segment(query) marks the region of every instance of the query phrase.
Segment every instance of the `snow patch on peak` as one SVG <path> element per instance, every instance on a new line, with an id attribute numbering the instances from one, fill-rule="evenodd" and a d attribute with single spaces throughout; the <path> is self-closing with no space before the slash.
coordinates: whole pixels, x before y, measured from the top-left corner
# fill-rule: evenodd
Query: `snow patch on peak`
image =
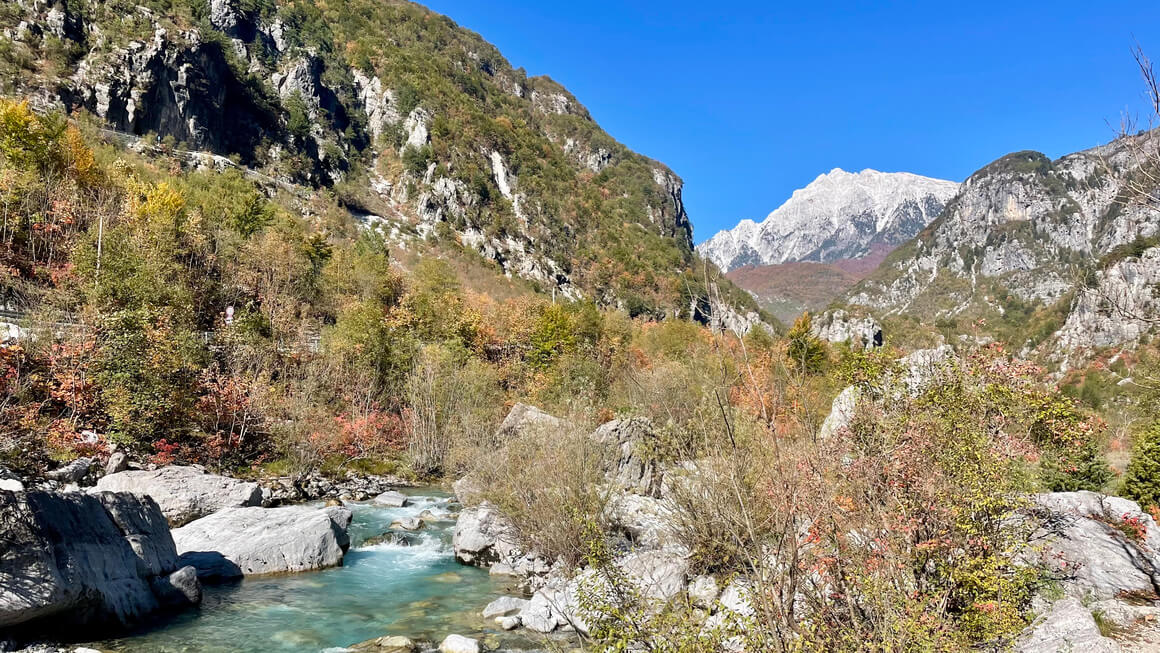
<path id="1" fill-rule="evenodd" d="M 794 191 L 791 197 L 759 223 L 744 219 L 733 229 L 720 232 L 697 248 L 700 253 L 713 261 L 724 271 L 745 265 L 763 265 L 801 261 L 828 262 L 845 258 L 856 258 L 867 254 L 873 245 L 896 246 L 911 238 L 938 216 L 946 202 L 958 192 L 959 183 L 904 173 L 886 173 L 871 169 L 854 173 L 835 168 L 821 175 L 805 187 Z"/>

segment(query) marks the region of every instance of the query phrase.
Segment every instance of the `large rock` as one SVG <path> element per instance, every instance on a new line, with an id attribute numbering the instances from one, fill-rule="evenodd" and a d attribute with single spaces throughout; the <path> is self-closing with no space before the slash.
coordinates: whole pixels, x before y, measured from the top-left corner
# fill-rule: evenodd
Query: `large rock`
<path id="1" fill-rule="evenodd" d="M 643 598 L 661 603 L 670 601 L 682 594 L 686 589 L 689 567 L 687 559 L 681 554 L 668 551 L 636 551 L 626 555 L 617 561 L 618 566 Z"/>
<path id="2" fill-rule="evenodd" d="M 1035 495 L 1034 501 L 1041 509 L 1044 520 L 1041 531 L 1035 536 L 1042 562 L 1061 579 L 1064 591 L 1075 598 L 1111 599 L 1115 598 L 1158 599 L 1156 588 L 1160 586 L 1160 529 L 1150 515 L 1142 512 L 1137 504 L 1128 500 L 1085 491 Z"/>
<path id="3" fill-rule="evenodd" d="M 129 461 L 127 456 L 124 452 L 118 451 L 111 454 L 105 466 L 105 475 L 110 475 L 122 472 L 127 470 Z"/>
<path id="4" fill-rule="evenodd" d="M 606 506 L 605 515 L 612 528 L 628 537 L 635 546 L 647 549 L 677 548 L 681 546 L 677 532 L 672 521 L 672 504 L 668 501 L 647 496 L 626 493 L 613 495 Z"/>
<path id="5" fill-rule="evenodd" d="M 101 633 L 138 622 L 145 616 L 164 607 L 180 607 L 200 600 L 200 589 L 193 591 L 196 581 L 184 585 L 189 592 L 184 599 L 154 589 L 154 583 L 171 578 L 178 568 L 177 553 L 165 519 L 156 503 L 147 497 L 110 493 L 86 494 L 82 493 L 17 492 L 0 494 L 0 630 L 16 627 L 29 632 L 46 631 L 59 635 L 60 628 L 87 628 Z"/>
<path id="6" fill-rule="evenodd" d="M 483 609 L 482 616 L 486 619 L 507 616 L 518 613 L 527 605 L 528 601 L 517 597 L 505 596 L 494 600 Z"/>
<path id="7" fill-rule="evenodd" d="M 248 507 L 227 509 L 195 521 L 173 531 L 180 563 L 197 567 L 199 577 L 210 579 L 224 579 L 255 575 L 308 571 L 341 565 L 350 541 L 347 532 L 352 516 L 350 510 L 344 507 L 313 508 L 307 505 L 277 508 Z"/>
<path id="8" fill-rule="evenodd" d="M 457 520 L 452 541 L 452 546 L 456 559 L 464 564 L 482 567 L 502 566 L 513 575 L 524 576 L 546 573 L 549 569 L 547 562 L 533 553 L 525 552 L 520 544 L 515 527 L 492 504 L 484 503 L 478 506 L 464 509 Z"/>
<path id="9" fill-rule="evenodd" d="M 1036 620 L 1019 639 L 1016 650 L 1021 653 L 1120 653 L 1121 646 L 1113 640 L 1102 636 L 1090 610 L 1075 598 L 1066 598 L 1058 601 L 1053 605 L 1047 614 Z"/>
<path id="10" fill-rule="evenodd" d="M 648 496 L 657 496 L 660 490 L 660 470 L 651 453 L 655 450 L 656 436 L 648 419 L 638 418 L 611 420 L 600 426 L 592 435 L 593 439 L 602 444 L 607 450 L 605 470 L 609 480 L 625 490 Z"/>
<path id="11" fill-rule="evenodd" d="M 480 653 L 481 649 L 478 641 L 461 635 L 453 634 L 446 637 L 440 645 L 439 649 L 440 653 Z"/>
<path id="12" fill-rule="evenodd" d="M 498 441 L 502 442 L 509 439 L 529 434 L 551 432 L 564 427 L 565 421 L 547 413 L 534 406 L 521 403 L 517 403 L 511 409 L 497 430 L 496 436 Z"/>
<path id="13" fill-rule="evenodd" d="M 93 459 L 81 457 L 62 467 L 45 473 L 45 478 L 64 483 L 80 483 L 88 474 L 94 463 Z"/>
<path id="14" fill-rule="evenodd" d="M 376 496 L 373 501 L 377 504 L 389 507 L 405 507 L 410 502 L 407 496 L 397 491 L 387 491 Z"/>
<path id="15" fill-rule="evenodd" d="M 818 434 L 819 439 L 827 439 L 831 438 L 840 432 L 850 427 L 855 416 L 860 393 L 857 387 L 849 386 L 840 392 L 832 402 L 831 410 L 820 426 Z"/>
<path id="16" fill-rule="evenodd" d="M 226 508 L 256 506 L 262 505 L 263 495 L 258 484 L 206 473 L 194 467 L 172 466 L 152 471 L 125 471 L 105 476 L 98 481 L 96 489 L 105 491 L 128 492 L 153 497 L 172 526 L 179 526 Z"/>

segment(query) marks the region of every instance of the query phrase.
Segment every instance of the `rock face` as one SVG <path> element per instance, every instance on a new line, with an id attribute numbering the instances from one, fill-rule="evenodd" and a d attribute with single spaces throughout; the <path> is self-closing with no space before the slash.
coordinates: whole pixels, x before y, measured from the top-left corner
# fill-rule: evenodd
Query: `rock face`
<path id="1" fill-rule="evenodd" d="M 1090 610 L 1077 599 L 1067 598 L 1056 602 L 1047 614 L 1039 618 L 1021 638 L 1016 647 L 1017 653 L 1062 653 L 1071 651 L 1089 653 L 1118 653 L 1122 650 L 1119 644 L 1113 640 L 1102 636 Z"/>
<path id="2" fill-rule="evenodd" d="M 612 285 L 601 278 L 607 258 L 578 256 L 577 242 L 601 242 L 611 224 L 618 238 L 637 239 L 641 230 L 684 269 L 692 268 L 692 228 L 683 200 L 683 181 L 662 164 L 629 150 L 603 131 L 575 96 L 547 77 L 529 77 L 477 35 L 420 6 L 376 3 L 361 15 L 365 23 L 352 32 L 335 20 L 334 30 L 310 30 L 287 4 L 198 0 L 205 21 L 194 25 L 170 12 L 100 3 L 90 8 L 74 2 L 7 2 L 0 18 L 0 36 L 23 57 L 46 60 L 62 48 L 71 54 L 61 73 L 15 76 L 8 95 L 33 98 L 37 107 L 90 112 L 136 148 L 153 148 L 165 142 L 171 155 L 193 165 L 235 166 L 225 158 L 235 155 L 268 190 L 278 185 L 330 186 L 347 180 L 356 166 L 373 171 L 364 190 L 388 210 L 368 218 L 368 229 L 384 226 L 406 246 L 444 229 L 503 270 L 575 298 L 585 294 L 611 305 L 637 299 L 636 290 Z M 502 117 L 488 98 L 505 100 L 505 114 L 521 126 L 490 136 L 444 132 L 451 148 L 431 148 L 431 138 L 447 122 L 436 107 L 465 106 L 485 117 Z M 586 207 L 600 219 L 570 220 L 589 178 L 598 171 L 613 195 Z M 500 152 L 515 152 L 516 134 L 544 154 L 539 166 L 518 168 Z M 448 98 L 421 97 L 408 80 L 427 75 L 443 76 Z M 396 66 L 373 66 L 384 36 Z M 354 10 L 342 4 L 325 7 L 323 21 Z M 357 63 L 338 53 L 356 45 L 365 54 Z M 502 215 L 512 223 L 498 235 L 491 224 Z M 410 160 L 409 166 L 379 166 L 380 160 Z M 679 310 L 672 297 L 658 312 Z M 463 178 L 462 170 L 477 170 L 473 178 Z M 619 263 L 636 266 L 629 253 Z"/>
<path id="3" fill-rule="evenodd" d="M 660 475 L 658 467 L 651 457 L 649 452 L 654 447 L 656 437 L 650 422 L 642 417 L 610 421 L 602 425 L 592 434 L 592 438 L 604 446 L 607 452 L 605 463 L 605 470 L 610 480 L 624 490 L 647 496 L 655 496 L 660 490 Z"/>
<path id="4" fill-rule="evenodd" d="M 192 467 L 171 466 L 154 471 L 126 471 L 102 477 L 97 484 L 97 490 L 105 491 L 128 492 L 153 497 L 172 526 L 179 526 L 226 508 L 262 505 L 263 495 L 260 487 L 255 483 L 209 474 Z"/>
<path id="5" fill-rule="evenodd" d="M 1059 349 L 1066 352 L 1081 348 L 1109 347 L 1136 342 L 1153 331 L 1156 316 L 1160 311 L 1160 247 L 1151 247 L 1136 255 L 1118 261 L 1095 273 L 1094 286 L 1080 288 L 1064 324 L 1056 334 Z"/>
<path id="6" fill-rule="evenodd" d="M 181 563 L 195 567 L 200 578 L 226 579 L 244 576 L 307 571 L 341 565 L 349 543 L 347 530 L 353 514 L 346 507 L 329 507 L 320 509 L 307 506 L 294 506 L 279 508 L 246 507 L 226 509 L 190 523 L 172 532 Z"/>
<path id="7" fill-rule="evenodd" d="M 1146 329 L 1144 323 L 1112 311 L 1107 298 L 1123 303 L 1135 311 L 1155 310 L 1150 280 L 1160 278 L 1160 256 L 1144 250 L 1160 231 L 1160 213 L 1152 203 L 1139 200 L 1134 183 L 1147 159 L 1144 153 L 1155 148 L 1155 131 L 1116 140 L 1110 144 L 1051 160 L 1038 152 L 1020 152 L 1002 157 L 969 177 L 938 220 L 913 241 L 895 252 L 878 271 L 846 295 L 848 303 L 893 313 L 908 313 L 928 322 L 965 314 L 993 319 L 1059 303 L 1058 310 L 1067 317 L 1064 329 L 1043 347 L 1077 349 L 1135 341 Z"/>
<path id="8" fill-rule="evenodd" d="M 945 204 L 958 190 L 958 183 L 923 177 L 907 173 L 884 173 L 872 170 L 850 173 L 836 168 L 801 189 L 760 223 L 745 219 L 734 229 L 720 232 L 698 247 L 698 251 L 724 271 L 747 265 L 766 265 L 802 261 L 828 262 L 864 256 L 877 245 L 896 246 L 913 237 L 940 214 Z"/>
<path id="9" fill-rule="evenodd" d="M 1157 590 L 1160 585 L 1160 529 L 1150 515 L 1142 511 L 1136 503 L 1125 499 L 1083 491 L 1037 495 L 1034 502 L 1046 512 L 1047 519 L 1036 540 L 1042 543 L 1042 562 L 1062 579 L 1065 592 L 1077 598 L 1113 599 L 1122 598 L 1160 600 Z"/>
<path id="10" fill-rule="evenodd" d="M 200 601 L 200 587 L 189 570 L 179 569 L 178 557 L 168 526 L 157 504 L 149 498 L 123 493 L 78 493 L 18 492 L 0 494 L 0 629 L 18 628 L 32 633 L 65 627 L 99 631 L 112 630 L 138 622 L 147 615 L 165 607 L 183 607 Z"/>
<path id="11" fill-rule="evenodd" d="M 841 309 L 827 311 L 811 321 L 811 332 L 817 337 L 833 344 L 848 343 L 851 347 L 862 350 L 877 348 L 883 345 L 884 337 L 881 324 L 871 316 L 856 317 Z"/>

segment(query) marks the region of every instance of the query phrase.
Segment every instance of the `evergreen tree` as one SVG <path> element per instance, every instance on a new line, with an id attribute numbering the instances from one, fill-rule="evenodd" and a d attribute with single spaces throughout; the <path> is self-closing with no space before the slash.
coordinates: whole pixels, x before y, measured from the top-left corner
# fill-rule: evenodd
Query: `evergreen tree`
<path id="1" fill-rule="evenodd" d="M 1143 507 L 1160 506 L 1160 419 L 1152 423 L 1137 439 L 1132 458 L 1125 472 L 1122 494 L 1136 501 Z"/>

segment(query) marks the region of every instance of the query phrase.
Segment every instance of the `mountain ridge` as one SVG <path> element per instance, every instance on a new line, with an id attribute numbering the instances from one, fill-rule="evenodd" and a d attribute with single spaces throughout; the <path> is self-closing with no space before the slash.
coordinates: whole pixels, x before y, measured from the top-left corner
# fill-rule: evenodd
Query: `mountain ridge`
<path id="1" fill-rule="evenodd" d="M 576 97 L 548 76 L 530 77 L 479 35 L 422 6 L 404 1 L 338 0 L 321 5 L 300 0 L 146 0 L 136 5 L 81 0 L 67 4 L 7 3 L 0 10 L 0 34 L 12 45 L 0 52 L 0 93 L 35 99 L 38 108 L 90 112 L 112 129 L 236 160 L 281 182 L 327 190 L 403 248 L 408 239 L 441 238 L 497 263 L 506 275 L 527 279 L 543 290 L 623 308 L 634 315 L 706 317 L 710 284 L 696 273 L 691 222 L 683 202 L 683 180 L 664 164 L 630 150 L 599 127 Z M 757 308 L 748 297 L 721 279 L 722 291 L 746 315 Z"/>
<path id="2" fill-rule="evenodd" d="M 957 191 L 958 183 L 903 172 L 887 173 L 869 169 L 854 173 L 835 168 L 818 176 L 808 185 L 794 191 L 792 196 L 760 222 L 745 219 L 732 229 L 721 231 L 696 248 L 725 272 L 743 265 L 763 265 L 807 261 L 823 263 L 864 256 L 874 244 L 896 246 L 906 241 L 937 216 L 944 202 Z"/>

